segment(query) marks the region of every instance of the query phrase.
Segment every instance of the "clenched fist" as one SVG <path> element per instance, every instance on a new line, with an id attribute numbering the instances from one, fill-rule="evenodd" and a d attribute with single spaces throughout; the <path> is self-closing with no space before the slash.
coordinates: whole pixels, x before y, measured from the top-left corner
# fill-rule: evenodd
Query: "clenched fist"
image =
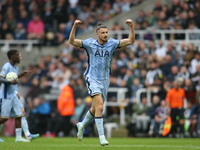
<path id="1" fill-rule="evenodd" d="M 74 25 L 76 27 L 77 27 L 83 22 L 79 20 L 75 20 Z"/>
<path id="2" fill-rule="evenodd" d="M 127 25 L 131 27 L 132 25 L 133 27 L 133 21 L 131 19 L 127 19 L 125 22 Z"/>

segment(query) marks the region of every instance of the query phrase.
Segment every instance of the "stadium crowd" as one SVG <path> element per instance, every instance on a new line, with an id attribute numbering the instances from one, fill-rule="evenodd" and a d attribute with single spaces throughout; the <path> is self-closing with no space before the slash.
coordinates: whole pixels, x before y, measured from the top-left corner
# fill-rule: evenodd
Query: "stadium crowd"
<path id="1" fill-rule="evenodd" d="M 150 136 L 155 136 L 159 135 L 159 130 L 160 126 L 169 115 L 169 109 L 166 103 L 166 96 L 168 92 L 173 86 L 178 86 L 173 81 L 177 81 L 179 86 L 184 89 L 187 102 L 186 108 L 184 108 L 185 132 L 189 132 L 193 138 L 200 134 L 200 79 L 200 55 L 199 50 L 191 43 L 186 43 L 183 41 L 180 45 L 180 50 L 173 44 L 173 39 L 184 39 L 183 35 L 177 34 L 167 35 L 171 41 L 166 44 L 161 40 L 159 40 L 159 45 L 155 46 L 155 40 L 149 35 L 145 37 L 150 41 L 147 44 L 138 39 L 135 53 L 128 48 L 121 48 L 116 51 L 113 57 L 113 61 L 111 66 L 112 70 L 110 78 L 110 87 L 127 87 L 129 90 L 125 101 L 130 104 L 126 108 L 126 114 L 131 120 L 127 127 L 129 131 L 129 136 L 137 136 L 138 133 L 146 133 Z M 36 65 L 30 65 L 26 68 L 33 71 L 30 77 L 24 77 L 19 84 L 20 87 L 26 87 L 30 89 L 25 96 L 27 114 L 30 125 L 30 129 L 32 133 L 38 132 L 46 136 L 55 137 L 61 130 L 67 136 L 71 135 L 71 129 L 74 129 L 77 122 L 82 119 L 84 115 L 90 107 L 91 103 L 91 99 L 88 95 L 87 90 L 85 86 L 83 74 L 87 66 L 87 56 L 85 51 L 69 44 L 66 40 L 63 49 L 55 58 L 50 55 L 41 57 L 40 63 Z M 154 10 L 146 12 L 140 11 L 135 25 L 135 29 L 145 29 L 152 27 L 155 29 L 195 29 L 200 27 L 199 19 L 200 1 L 196 1 L 190 0 L 189 2 L 176 0 L 173 0 L 173 5 L 171 10 L 166 5 L 162 6 L 159 1 L 156 1 Z M 141 94 L 141 102 L 137 103 L 136 96 L 136 92 L 141 88 L 145 88 L 152 89 L 157 92 L 151 95 L 152 106 L 147 105 L 147 98 L 146 94 Z M 52 89 L 56 89 L 61 90 L 61 93 L 56 101 L 48 101 L 43 95 L 51 92 Z M 111 118 L 119 114 L 119 107 L 109 107 L 107 117 Z M 70 7 L 69 16 L 73 16 L 71 12 L 81 11 L 80 8 L 86 7 L 91 11 L 90 7 L 84 5 L 81 7 Z M 28 2 L 26 7 L 32 10 L 37 5 L 35 0 Z M 59 26 L 69 27 L 70 28 L 75 17 L 70 21 L 66 20 L 65 24 L 60 23 Z M 108 93 L 108 101 L 116 101 L 116 96 Z M 90 136 L 93 130 L 92 122 L 85 135 Z M 124 29 L 116 23 L 111 30 L 120 30 Z M 69 101 L 64 102 L 62 98 L 71 99 L 72 93 L 75 104 Z M 191 39 L 199 39 L 199 34 L 191 35 Z M 106 20 L 106 17 L 99 17 L 95 22 Z M 121 0 L 116 0 L 112 6 L 118 8 L 116 5 Z M 101 6 L 106 10 L 106 5 L 111 3 L 103 3 Z M 53 6 L 59 7 L 62 0 L 58 0 L 58 4 Z M 45 5 L 48 1 L 46 0 L 41 6 L 50 7 Z M 90 27 L 85 22 L 82 27 Z M 65 112 L 63 108 L 68 108 L 69 111 Z M 89 17 L 90 21 L 95 18 Z M 9 3 L 6 3 L 10 9 Z M 99 18 L 105 18 L 100 21 Z M 13 3 L 13 0 L 8 1 Z M 159 39 L 159 34 L 156 38 Z M 90 2 L 96 2 L 91 0 Z M 61 41 L 64 41 L 64 37 Z M 33 15 L 39 17 L 38 15 Z"/>
<path id="2" fill-rule="evenodd" d="M 81 19 L 83 23 L 78 29 L 75 35 L 79 35 L 92 29 L 98 22 L 102 22 L 108 20 L 112 17 L 122 12 L 130 11 L 131 6 L 136 5 L 142 2 L 144 0 L 135 0 L 131 1 L 127 0 L 107 0 L 103 1 L 89 0 L 15 0 L 8 0 L 6 1 L 1 1 L 0 4 L 0 23 L 0 35 L 0 39 L 39 39 L 42 45 L 57 45 L 63 42 L 64 40 L 69 38 L 69 34 L 73 23 L 76 18 Z"/>

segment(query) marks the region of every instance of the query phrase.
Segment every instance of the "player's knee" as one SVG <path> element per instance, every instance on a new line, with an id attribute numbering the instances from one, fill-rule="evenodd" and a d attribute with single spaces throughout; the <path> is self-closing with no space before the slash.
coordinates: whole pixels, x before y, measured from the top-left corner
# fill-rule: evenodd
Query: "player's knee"
<path id="1" fill-rule="evenodd" d="M 104 112 L 103 111 L 103 104 L 101 104 L 97 106 L 95 110 L 98 111 Z"/>

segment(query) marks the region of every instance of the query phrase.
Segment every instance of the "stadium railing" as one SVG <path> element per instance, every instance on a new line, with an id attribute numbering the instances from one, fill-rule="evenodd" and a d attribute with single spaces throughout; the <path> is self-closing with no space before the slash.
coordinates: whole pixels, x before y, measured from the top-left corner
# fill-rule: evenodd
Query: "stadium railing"
<path id="1" fill-rule="evenodd" d="M 157 92 L 158 94 L 159 88 L 155 89 L 156 88 L 140 88 L 142 89 L 138 89 L 136 93 L 136 103 L 141 103 L 141 94 L 146 93 L 147 103 L 148 106 L 152 106 L 152 93 L 156 94 Z M 185 97 L 184 104 L 184 108 L 187 108 L 187 100 Z M 161 100 L 163 100 L 162 98 Z"/>
<path id="2" fill-rule="evenodd" d="M 3 52 L 7 52 L 9 50 L 10 46 L 10 45 L 15 44 L 16 45 L 20 44 L 25 46 L 25 51 L 30 52 L 32 50 L 33 44 L 38 44 L 39 42 L 39 40 L 0 40 L 0 44 L 4 44 L 1 49 Z"/>
<path id="3" fill-rule="evenodd" d="M 148 30 L 135 30 L 135 34 L 138 35 L 139 35 L 136 40 L 140 39 L 146 43 L 150 40 L 145 39 L 144 35 L 149 34 L 151 34 L 153 39 L 155 39 L 155 44 L 158 45 L 158 41 L 161 40 L 166 44 L 168 43 L 169 39 L 167 39 L 165 35 L 168 34 L 184 34 L 185 37 L 184 40 L 173 39 L 173 43 L 177 46 L 180 45 L 181 42 L 185 42 L 186 44 L 191 43 L 192 43 L 200 49 L 200 41 L 199 43 L 200 37 L 200 31 L 199 29 L 189 30 L 174 30 L 176 29 L 168 30 L 160 30 L 150 29 L 152 30 L 146 29 Z M 118 40 L 120 40 L 124 37 L 122 36 L 128 35 L 130 31 L 128 30 L 122 30 L 118 31 L 109 31 L 109 36 L 111 37 L 115 36 Z M 134 51 L 137 46 L 137 42 L 136 42 L 132 45 L 134 46 L 130 46 Z M 191 39 L 190 36 L 192 35 L 196 35 L 197 38 L 195 39 Z M 161 38 L 159 39 L 156 37 L 159 33 Z"/>
<path id="4" fill-rule="evenodd" d="M 106 106 L 115 106 L 119 107 L 120 111 L 120 125 L 124 125 L 126 124 L 125 119 L 125 108 L 128 104 L 129 103 L 125 102 L 126 94 L 127 91 L 128 93 L 128 88 L 117 88 L 111 87 L 108 89 L 108 93 L 117 93 L 117 98 L 116 96 L 117 101 L 116 102 L 112 102 L 106 101 L 104 106 L 104 110 L 103 114 L 106 114 L 107 110 L 106 111 Z"/>

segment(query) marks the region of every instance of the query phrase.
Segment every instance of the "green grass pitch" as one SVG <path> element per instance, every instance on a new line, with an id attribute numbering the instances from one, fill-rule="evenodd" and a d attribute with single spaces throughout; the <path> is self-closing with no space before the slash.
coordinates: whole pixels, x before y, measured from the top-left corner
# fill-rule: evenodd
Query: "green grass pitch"
<path id="1" fill-rule="evenodd" d="M 192 139 L 184 138 L 186 139 L 164 138 L 114 138 L 108 139 L 110 145 L 104 147 L 100 146 L 98 138 L 83 138 L 83 141 L 78 141 L 78 139 L 74 138 L 50 138 L 52 139 L 44 138 L 39 138 L 29 143 L 16 143 L 14 142 L 15 138 L 13 137 L 2 137 L 5 141 L 4 143 L 0 143 L 0 150 L 23 150 L 21 149 L 30 150 L 103 150 L 156 150 L 187 150 L 200 149 L 200 139 Z"/>

